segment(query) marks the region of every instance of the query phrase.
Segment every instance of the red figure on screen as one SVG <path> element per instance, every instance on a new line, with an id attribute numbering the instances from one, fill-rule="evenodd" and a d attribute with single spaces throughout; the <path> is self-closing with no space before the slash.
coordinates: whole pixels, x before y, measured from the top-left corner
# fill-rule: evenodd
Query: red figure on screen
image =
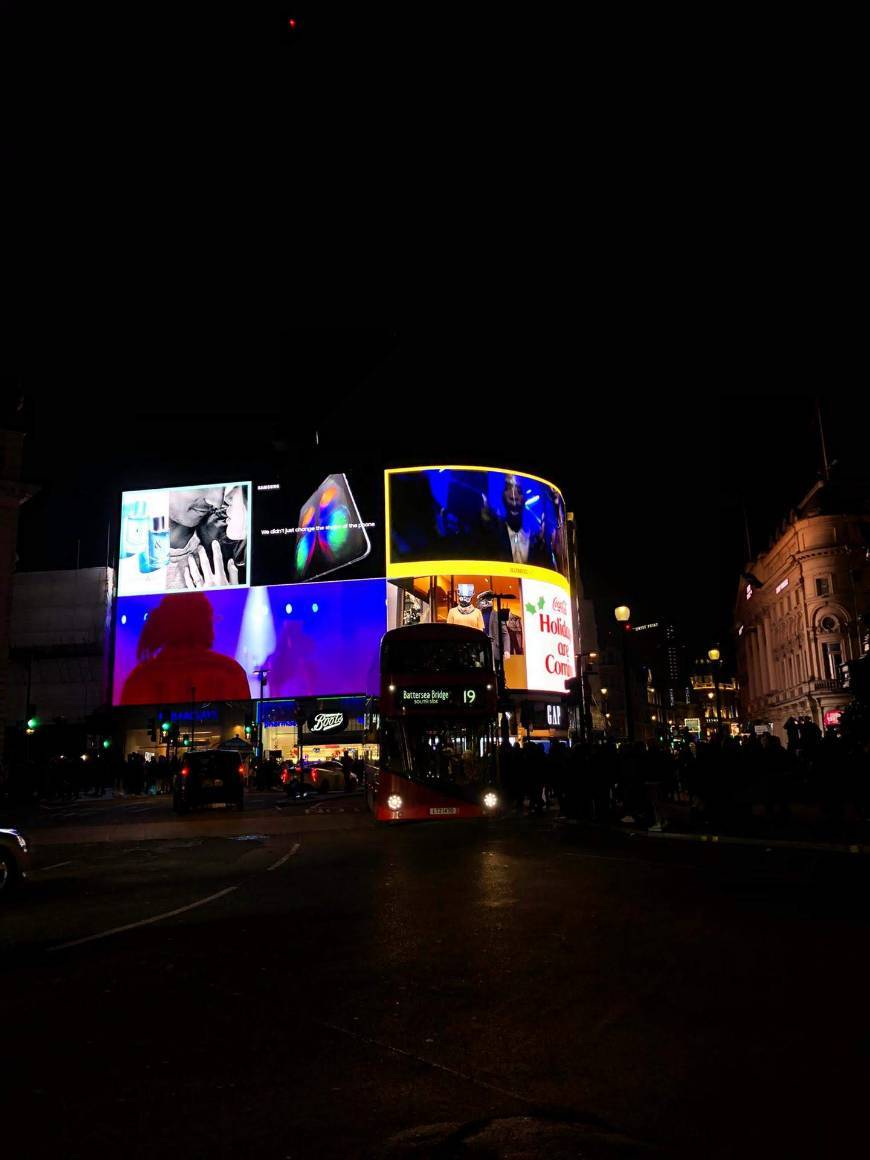
<path id="1" fill-rule="evenodd" d="M 190 700 L 194 687 L 198 698 L 212 700 L 248 700 L 251 696 L 248 681 L 242 666 L 232 658 L 214 651 L 211 647 L 214 641 L 213 610 L 208 598 L 203 593 L 181 593 L 164 597 L 145 622 L 137 646 L 138 664 L 125 681 L 120 704 L 157 704 L 184 703 Z"/>

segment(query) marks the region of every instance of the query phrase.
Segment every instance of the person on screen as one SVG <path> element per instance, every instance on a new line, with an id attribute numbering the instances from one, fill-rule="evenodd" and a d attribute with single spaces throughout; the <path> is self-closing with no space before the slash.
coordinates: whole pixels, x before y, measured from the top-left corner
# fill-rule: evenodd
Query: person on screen
<path id="1" fill-rule="evenodd" d="M 244 487 L 236 486 L 177 491 L 169 493 L 170 547 L 166 583 L 167 590 L 181 590 L 243 583 L 247 527 Z"/>
<path id="2" fill-rule="evenodd" d="M 487 504 L 484 508 L 484 523 L 488 526 L 490 538 L 493 544 L 493 559 L 501 560 L 552 568 L 552 561 L 548 551 L 544 529 L 536 524 L 531 517 L 526 519 L 525 498 L 515 475 L 505 475 L 502 499 L 505 514 L 504 518 L 494 514 Z"/>
<path id="3" fill-rule="evenodd" d="M 124 682 L 120 704 L 156 704 L 187 703 L 194 697 L 210 700 L 249 700 L 251 695 L 248 680 L 242 666 L 231 657 L 215 652 L 212 647 L 214 640 L 213 610 L 208 598 L 202 593 L 184 593 L 164 597 L 150 613 L 143 626 L 137 645 L 138 663 Z"/>

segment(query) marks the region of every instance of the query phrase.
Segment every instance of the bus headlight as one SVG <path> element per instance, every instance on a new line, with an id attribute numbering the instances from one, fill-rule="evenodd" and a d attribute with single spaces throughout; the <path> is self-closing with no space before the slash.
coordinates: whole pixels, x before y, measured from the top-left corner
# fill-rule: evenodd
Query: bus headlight
<path id="1" fill-rule="evenodd" d="M 388 808 L 393 811 L 397 811 L 401 809 L 402 805 L 402 799 L 399 795 L 393 794 L 388 797 L 387 802 Z"/>
<path id="2" fill-rule="evenodd" d="M 486 808 L 493 809 L 498 805 L 498 796 L 493 792 L 487 792 L 483 798 L 483 803 Z"/>

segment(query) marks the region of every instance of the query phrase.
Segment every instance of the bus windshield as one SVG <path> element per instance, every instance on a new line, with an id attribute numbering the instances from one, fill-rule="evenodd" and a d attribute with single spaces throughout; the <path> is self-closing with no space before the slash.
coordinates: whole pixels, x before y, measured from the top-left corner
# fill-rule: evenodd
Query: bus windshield
<path id="1" fill-rule="evenodd" d="M 446 789 L 461 789 L 465 787 L 477 787 L 493 782 L 497 774 L 495 759 L 496 739 L 494 722 L 487 718 L 427 718 L 390 719 L 381 724 L 381 755 L 382 765 L 403 776 Z"/>

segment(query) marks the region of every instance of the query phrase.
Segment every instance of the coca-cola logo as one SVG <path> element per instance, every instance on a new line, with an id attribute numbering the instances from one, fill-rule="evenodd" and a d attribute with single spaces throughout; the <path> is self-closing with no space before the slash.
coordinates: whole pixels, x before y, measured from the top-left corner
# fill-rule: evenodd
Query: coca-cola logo
<path id="1" fill-rule="evenodd" d="M 568 616 L 568 608 L 567 601 L 562 598 L 554 598 L 552 602 L 552 609 L 564 616 Z"/>
<path id="2" fill-rule="evenodd" d="M 310 728 L 310 732 L 325 732 L 343 728 L 345 718 L 343 712 L 336 713 L 318 713 L 315 717 L 313 723 Z"/>

